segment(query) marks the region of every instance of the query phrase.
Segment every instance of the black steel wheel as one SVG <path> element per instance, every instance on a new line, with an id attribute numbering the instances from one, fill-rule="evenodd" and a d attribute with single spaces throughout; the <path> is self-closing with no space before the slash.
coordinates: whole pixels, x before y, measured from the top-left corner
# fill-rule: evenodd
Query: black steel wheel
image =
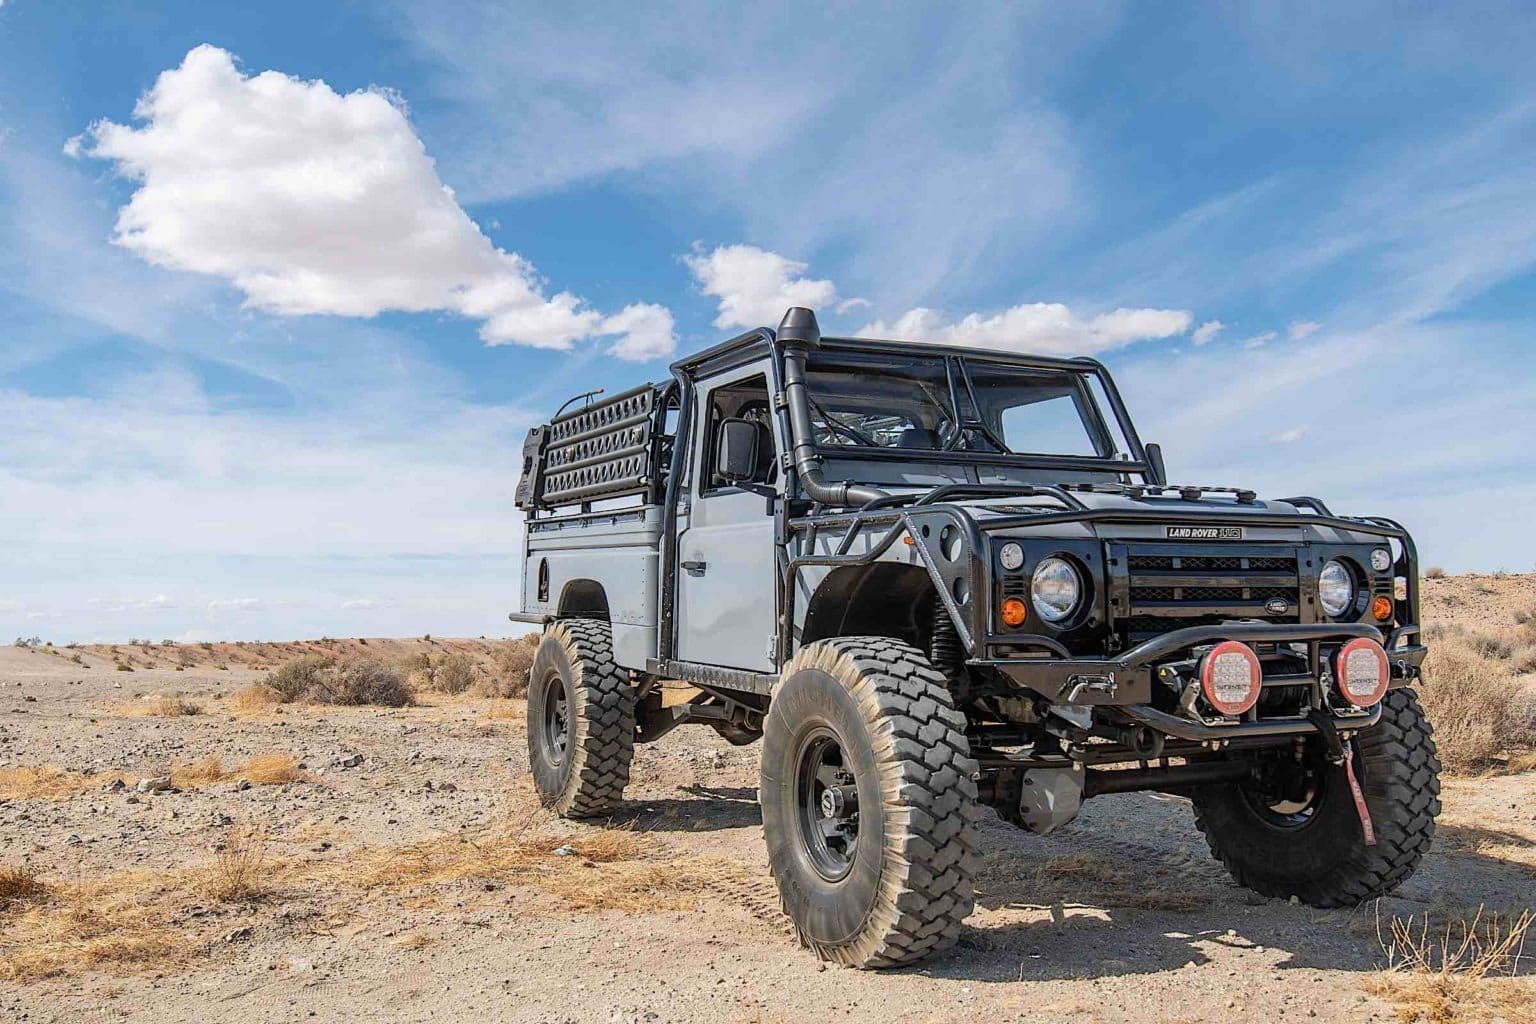
<path id="1" fill-rule="evenodd" d="M 796 821 L 800 831 L 800 839 L 814 867 L 826 880 L 835 882 L 847 876 L 853 865 L 858 844 L 858 803 L 854 776 L 835 733 L 823 728 L 813 730 L 804 740 L 796 760 Z"/>
<path id="2" fill-rule="evenodd" d="M 965 718 L 953 705 L 942 677 L 917 648 L 885 637 L 831 639 L 802 649 L 785 668 L 766 717 L 759 792 L 770 864 L 785 908 L 802 943 L 826 959 L 864 969 L 916 963 L 954 943 L 974 903 L 973 878 L 977 868 L 975 767 L 964 732 Z"/>
<path id="3" fill-rule="evenodd" d="M 1328 764 L 1316 742 L 1294 772 L 1270 776 L 1266 782 L 1204 786 L 1191 793 L 1196 822 L 1212 852 L 1239 883 L 1266 896 L 1297 899 L 1315 907 L 1351 906 L 1389 893 L 1413 874 L 1432 842 L 1439 808 L 1440 766 L 1431 729 L 1414 691 L 1406 688 L 1389 691 L 1384 699 L 1380 723 L 1354 737 L 1352 764 L 1368 810 L 1377 843 L 1368 846 L 1345 768 Z"/>
<path id="4" fill-rule="evenodd" d="M 635 734 L 635 695 L 626 672 L 612 660 L 610 625 L 596 620 L 570 619 L 550 624 L 539 644 L 530 673 L 527 722 L 531 772 L 540 801 L 564 817 L 585 817 L 605 813 L 617 806 L 628 781 Z"/>

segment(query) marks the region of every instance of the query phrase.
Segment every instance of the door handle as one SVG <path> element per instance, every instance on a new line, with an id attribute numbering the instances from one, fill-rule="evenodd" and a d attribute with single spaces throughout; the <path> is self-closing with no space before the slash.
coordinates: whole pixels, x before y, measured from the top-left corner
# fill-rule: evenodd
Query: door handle
<path id="1" fill-rule="evenodd" d="M 707 562 L 699 560 L 694 560 L 690 561 L 683 561 L 681 564 L 683 569 L 693 576 L 701 576 L 705 574 L 707 567 Z"/>

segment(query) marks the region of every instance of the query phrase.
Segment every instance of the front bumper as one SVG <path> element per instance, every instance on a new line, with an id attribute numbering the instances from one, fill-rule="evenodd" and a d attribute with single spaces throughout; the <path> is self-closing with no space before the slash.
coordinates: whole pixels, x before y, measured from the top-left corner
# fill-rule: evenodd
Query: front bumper
<path id="1" fill-rule="evenodd" d="M 1113 658 L 1031 657 L 975 659 L 969 665 L 995 670 L 1013 683 L 1060 705 L 1114 707 L 1130 721 L 1178 738 L 1202 741 L 1236 737 L 1305 734 L 1318 730 L 1307 718 L 1286 717 L 1209 723 L 1160 711 L 1152 707 L 1152 687 L 1159 669 L 1173 662 L 1187 658 L 1191 649 L 1229 639 L 1255 645 L 1306 645 L 1307 673 L 1265 674 L 1265 686 L 1309 684 L 1321 687 L 1319 677 L 1327 658 L 1326 651 L 1356 637 L 1374 639 L 1388 651 L 1392 687 L 1405 685 L 1417 677 L 1427 649 L 1416 642 L 1418 627 L 1405 627 L 1387 635 L 1372 625 L 1347 623 L 1301 624 L 1230 623 L 1189 627 L 1158 635 Z M 1334 725 L 1343 731 L 1374 725 L 1380 710 L 1334 712 Z"/>

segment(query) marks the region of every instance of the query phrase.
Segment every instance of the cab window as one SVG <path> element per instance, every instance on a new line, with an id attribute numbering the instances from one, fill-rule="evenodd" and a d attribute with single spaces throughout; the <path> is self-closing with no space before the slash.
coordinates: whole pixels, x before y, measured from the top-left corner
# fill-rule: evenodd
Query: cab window
<path id="1" fill-rule="evenodd" d="M 757 425 L 759 435 L 757 469 L 751 482 L 771 484 L 777 479 L 777 470 L 766 375 L 759 375 L 718 387 L 711 392 L 707 423 L 707 440 L 700 491 L 705 494 L 735 488 L 732 484 L 717 478 L 715 473 L 717 449 L 721 423 L 728 419 L 745 419 Z"/>

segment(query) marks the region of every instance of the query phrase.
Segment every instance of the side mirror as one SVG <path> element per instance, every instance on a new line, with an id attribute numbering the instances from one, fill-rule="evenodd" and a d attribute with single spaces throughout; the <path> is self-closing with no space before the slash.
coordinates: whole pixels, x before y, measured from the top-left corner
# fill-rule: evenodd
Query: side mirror
<path id="1" fill-rule="evenodd" d="M 1166 469 L 1160 444 L 1153 442 L 1149 442 L 1144 446 L 1152 472 L 1153 481 L 1160 485 L 1166 485 L 1168 481 Z"/>
<path id="2" fill-rule="evenodd" d="M 717 480 L 730 484 L 737 484 L 753 480 L 756 474 L 759 456 L 758 450 L 760 431 L 758 424 L 747 419 L 725 419 L 720 425 L 716 454 L 715 473 Z"/>

